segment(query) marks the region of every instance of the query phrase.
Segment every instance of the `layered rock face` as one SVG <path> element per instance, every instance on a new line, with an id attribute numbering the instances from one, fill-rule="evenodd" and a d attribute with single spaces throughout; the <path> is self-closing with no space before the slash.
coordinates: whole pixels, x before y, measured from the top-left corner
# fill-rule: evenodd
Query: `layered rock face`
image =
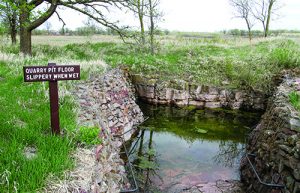
<path id="1" fill-rule="evenodd" d="M 84 111 L 86 113 L 80 113 L 79 121 L 91 126 L 95 126 L 95 122 L 103 128 L 107 128 L 112 134 L 119 134 L 126 133 L 125 139 L 129 139 L 131 135 L 134 131 L 130 130 L 136 125 L 143 122 L 144 118 L 142 113 L 139 107 L 136 103 L 134 87 L 131 84 L 127 77 L 126 71 L 119 69 L 114 69 L 104 74 L 102 77 L 95 77 L 90 79 L 92 80 L 89 84 L 89 93 L 81 92 L 80 100 L 81 106 L 81 111 Z M 83 86 L 78 88 L 85 90 L 87 86 Z M 90 100 L 87 101 L 87 97 L 88 95 L 92 96 Z M 91 112 L 91 110 L 95 110 L 95 112 Z"/>
<path id="2" fill-rule="evenodd" d="M 157 79 L 146 78 L 139 75 L 132 75 L 132 81 L 136 88 L 138 96 L 143 100 L 150 103 L 157 104 L 173 104 L 181 107 L 184 106 L 194 106 L 198 108 L 228 108 L 233 109 L 256 110 L 264 110 L 266 105 L 266 96 L 261 92 L 237 90 L 223 89 L 209 86 L 201 85 L 194 85 L 182 80 L 164 81 Z"/>
<path id="3" fill-rule="evenodd" d="M 283 82 L 278 86 L 273 96 L 269 100 L 266 112 L 263 116 L 261 121 L 257 127 L 253 131 L 250 135 L 247 147 L 247 154 L 254 154 L 248 156 L 249 161 L 246 156 L 242 159 L 241 166 L 241 175 L 242 181 L 247 187 L 249 192 L 262 192 L 266 193 L 271 192 L 280 192 L 279 190 L 275 190 L 260 183 L 259 182 L 249 162 L 250 160 L 256 169 L 259 176 L 264 182 L 286 185 L 282 191 L 286 193 L 300 193 L 300 122 L 299 113 L 291 104 L 289 100 L 289 94 L 294 91 L 300 92 L 300 80 L 292 76 L 285 75 L 283 78 Z"/>

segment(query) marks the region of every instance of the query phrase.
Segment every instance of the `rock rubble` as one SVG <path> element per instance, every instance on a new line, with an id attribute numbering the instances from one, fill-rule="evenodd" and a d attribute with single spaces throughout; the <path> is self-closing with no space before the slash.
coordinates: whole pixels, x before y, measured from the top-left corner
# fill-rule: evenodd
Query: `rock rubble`
<path id="1" fill-rule="evenodd" d="M 283 184 L 286 188 L 282 192 L 289 193 L 300 193 L 300 118 L 299 113 L 291 104 L 289 100 L 289 94 L 292 92 L 300 92 L 300 79 L 294 76 L 287 74 L 282 77 L 282 83 L 278 86 L 276 91 L 273 96 L 269 100 L 267 110 L 258 126 L 251 133 L 247 147 L 247 152 L 255 155 L 254 157 L 250 156 L 250 160 L 253 162 L 260 177 L 263 181 L 271 183 Z M 245 156 L 242 160 L 241 168 L 242 180 L 247 186 L 249 192 L 262 192 L 266 193 L 279 191 L 267 187 L 260 184 L 254 174 L 248 161 Z"/>
<path id="2" fill-rule="evenodd" d="M 78 118 L 78 126 L 83 127 L 87 129 L 91 127 L 99 127 L 99 136 L 102 140 L 102 144 L 89 148 L 77 148 L 73 155 L 76 165 L 74 170 L 66 172 L 64 180 L 50 180 L 49 185 L 45 188 L 44 192 L 61 192 L 98 193 L 114 193 L 118 192 L 122 189 L 130 188 L 130 184 L 128 183 L 127 174 L 124 167 L 124 163 L 120 156 L 120 151 L 123 140 L 129 139 L 134 132 L 133 128 L 144 120 L 143 115 L 139 107 L 135 102 L 134 89 L 127 79 L 126 71 L 119 69 L 113 69 L 101 76 L 95 75 L 77 85 L 73 93 L 79 105 Z M 124 138 L 113 137 L 125 133 Z"/>

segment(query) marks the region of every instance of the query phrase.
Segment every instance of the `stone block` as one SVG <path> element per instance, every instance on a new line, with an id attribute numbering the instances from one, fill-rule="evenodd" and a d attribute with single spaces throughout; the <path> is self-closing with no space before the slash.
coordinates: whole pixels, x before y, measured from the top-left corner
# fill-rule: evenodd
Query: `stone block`
<path id="1" fill-rule="evenodd" d="M 218 95 L 219 93 L 219 89 L 218 89 L 215 87 L 209 87 L 208 92 L 209 94 L 214 95 Z"/>
<path id="2" fill-rule="evenodd" d="M 179 107 L 183 107 L 188 106 L 189 102 L 188 104 L 188 100 L 175 100 L 174 103 L 176 105 Z"/>
<path id="3" fill-rule="evenodd" d="M 207 94 L 196 94 L 196 95 L 194 99 L 198 101 L 206 101 L 205 96 Z"/>
<path id="4" fill-rule="evenodd" d="M 234 102 L 230 104 L 230 107 L 233 109 L 240 109 L 242 105 L 242 102 Z"/>
<path id="5" fill-rule="evenodd" d="M 189 100 L 189 105 L 194 106 L 198 108 L 203 108 L 205 106 L 205 102 L 201 101 L 199 101 L 191 100 L 190 102 Z"/>
<path id="6" fill-rule="evenodd" d="M 228 90 L 221 90 L 220 93 L 220 97 L 222 97 L 227 98 L 229 95 L 230 94 Z"/>
<path id="7" fill-rule="evenodd" d="M 156 99 L 152 101 L 154 101 L 154 104 L 158 104 L 165 105 L 170 104 L 170 102 L 166 100 L 163 99 L 157 100 Z"/>
<path id="8" fill-rule="evenodd" d="M 221 107 L 221 103 L 219 102 L 206 102 L 205 105 L 206 108 L 220 108 Z"/>
<path id="9" fill-rule="evenodd" d="M 196 96 L 200 94 L 202 89 L 202 86 L 198 86 L 194 85 L 190 87 L 190 94 L 192 98 L 196 98 Z"/>
<path id="10" fill-rule="evenodd" d="M 154 87 L 150 86 L 138 85 L 136 87 L 138 95 L 138 96 L 148 98 L 152 98 L 156 97 L 154 95 Z"/>
<path id="11" fill-rule="evenodd" d="M 159 100 L 166 100 L 166 88 L 162 89 L 156 89 L 155 92 L 156 93 L 155 98 L 157 98 Z"/>
<path id="12" fill-rule="evenodd" d="M 208 102 L 215 102 L 219 100 L 219 95 L 211 94 L 206 94 L 205 96 L 204 94 L 205 101 Z"/>
<path id="13" fill-rule="evenodd" d="M 294 186 L 293 193 L 299 193 L 300 191 L 300 182 L 295 182 Z"/>
<path id="14" fill-rule="evenodd" d="M 246 94 L 243 92 L 238 91 L 238 92 L 235 93 L 235 100 L 237 101 L 244 100 Z"/>
<path id="15" fill-rule="evenodd" d="M 293 170 L 293 175 L 296 180 L 300 181 L 300 168 L 292 168 Z"/>
<path id="16" fill-rule="evenodd" d="M 166 91 L 166 100 L 172 101 L 174 98 L 174 90 L 171 88 L 167 88 Z"/>
<path id="17" fill-rule="evenodd" d="M 189 97 L 189 93 L 187 91 L 175 90 L 174 91 L 173 100 L 187 100 Z"/>
<path id="18" fill-rule="evenodd" d="M 295 131 L 300 132 L 300 120 L 296 118 L 291 118 L 289 122 L 291 126 L 291 129 Z"/>

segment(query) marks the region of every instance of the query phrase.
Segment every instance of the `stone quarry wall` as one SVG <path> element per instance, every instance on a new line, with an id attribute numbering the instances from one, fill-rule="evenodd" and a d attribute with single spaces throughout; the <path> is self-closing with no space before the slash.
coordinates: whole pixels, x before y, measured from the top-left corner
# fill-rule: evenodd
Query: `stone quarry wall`
<path id="1" fill-rule="evenodd" d="M 247 153 L 253 154 L 256 156 L 249 156 L 249 158 L 254 165 L 260 177 L 264 182 L 284 184 L 287 188 L 282 192 L 289 193 L 300 193 L 300 121 L 299 114 L 289 102 L 289 93 L 293 91 L 300 91 L 300 79 L 295 78 L 295 75 L 284 75 L 281 83 L 277 88 L 273 96 L 269 100 L 267 109 L 260 122 L 250 135 L 247 147 Z M 254 174 L 246 157 L 243 157 L 241 164 L 241 178 L 247 188 L 247 192 L 262 192 L 266 193 L 271 192 L 279 192 L 260 184 Z"/>
<path id="2" fill-rule="evenodd" d="M 44 192 L 58 192 L 62 193 L 69 192 L 82 192 L 97 193 L 101 192 L 112 193 L 120 192 L 123 189 L 128 189 L 130 187 L 123 161 L 120 156 L 120 148 L 124 140 L 113 135 L 129 131 L 125 136 L 125 140 L 130 138 L 133 132 L 132 128 L 143 121 L 143 115 L 139 107 L 135 102 L 134 89 L 127 79 L 128 76 L 125 71 L 118 69 L 114 69 L 107 72 L 103 75 L 93 75 L 84 80 L 77 82 L 75 87 L 72 91 L 75 101 L 79 105 L 77 122 L 78 126 L 88 130 L 92 127 L 101 127 L 98 134 L 103 143 L 93 146 L 87 146 L 76 149 L 72 155 L 75 160 L 75 166 L 73 170 L 67 171 L 64 180 L 50 178 L 50 182 L 46 186 Z"/>
<path id="3" fill-rule="evenodd" d="M 113 69 L 106 73 L 100 77 L 94 77 L 90 79 L 92 80 L 89 84 L 89 89 L 88 91 L 93 93 L 84 93 L 80 96 L 81 110 L 89 112 L 90 106 L 96 111 L 89 113 L 81 113 L 80 112 L 81 116 L 79 122 L 83 122 L 90 126 L 94 126 L 96 121 L 99 126 L 99 121 L 102 128 L 107 128 L 113 134 L 119 134 L 126 133 L 125 140 L 128 140 L 134 132 L 133 127 L 143 122 L 144 118 L 142 113 L 139 107 L 136 103 L 135 90 L 131 83 L 128 79 L 128 75 L 126 71 L 119 69 Z M 91 99 L 87 100 L 87 95 L 92 96 Z M 81 86 L 84 87 L 78 89 L 85 89 L 85 86 Z"/>
<path id="4" fill-rule="evenodd" d="M 147 102 L 155 104 L 172 104 L 176 105 L 180 107 L 187 106 L 194 106 L 198 108 L 228 108 L 233 109 L 256 110 L 265 110 L 266 106 L 266 97 L 263 92 L 253 91 L 235 90 L 218 88 L 210 86 L 200 85 L 191 84 L 185 81 L 180 80 L 166 81 L 162 81 L 156 78 L 146 78 L 139 75 L 131 75 L 132 81 L 136 88 L 138 97 Z"/>
<path id="5" fill-rule="evenodd" d="M 102 97 L 100 100 L 101 103 L 100 110 L 102 113 L 103 120 L 106 121 L 108 126 L 113 133 L 121 134 L 126 133 L 124 136 L 125 140 L 130 140 L 131 136 L 136 130 L 132 130 L 133 127 L 143 122 L 144 120 L 143 114 L 141 110 L 137 104 L 136 105 L 135 91 L 134 87 L 128 77 L 127 70 L 115 69 L 105 74 L 100 85 L 103 88 Z"/>

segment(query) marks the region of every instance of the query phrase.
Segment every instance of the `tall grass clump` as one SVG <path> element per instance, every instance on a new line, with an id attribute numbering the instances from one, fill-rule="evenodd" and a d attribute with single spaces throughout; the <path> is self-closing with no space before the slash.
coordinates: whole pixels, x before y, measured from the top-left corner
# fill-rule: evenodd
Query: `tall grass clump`
<path id="1" fill-rule="evenodd" d="M 293 41 L 291 40 L 284 40 L 286 41 L 281 41 L 275 44 L 275 46 L 271 51 L 270 56 L 269 54 L 270 60 L 270 62 L 274 63 L 275 65 L 280 67 L 283 68 L 290 68 L 299 67 L 300 63 L 300 52 L 299 45 Z"/>
<path id="2" fill-rule="evenodd" d="M 299 111 L 300 111 L 300 95 L 296 92 L 294 91 L 289 94 L 289 98 L 290 102 L 295 109 Z"/>

